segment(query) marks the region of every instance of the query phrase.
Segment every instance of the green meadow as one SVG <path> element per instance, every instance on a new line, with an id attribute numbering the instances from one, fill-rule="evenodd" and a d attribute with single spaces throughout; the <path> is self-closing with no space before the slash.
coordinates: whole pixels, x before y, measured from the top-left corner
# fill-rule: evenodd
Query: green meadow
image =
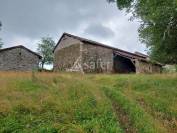
<path id="1" fill-rule="evenodd" d="M 128 75 L 118 75 L 101 74 L 95 75 L 93 74 L 85 75 L 73 73 L 26 73 L 2 72 L 0 74 L 0 133 L 78 133 L 177 133 L 177 74 L 141 75 L 136 75 L 132 74 Z"/>

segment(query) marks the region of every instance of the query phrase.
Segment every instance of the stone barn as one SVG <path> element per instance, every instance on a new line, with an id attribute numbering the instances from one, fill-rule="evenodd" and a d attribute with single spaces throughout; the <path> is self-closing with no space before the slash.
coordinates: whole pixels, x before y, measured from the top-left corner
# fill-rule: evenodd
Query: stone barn
<path id="1" fill-rule="evenodd" d="M 129 52 L 119 49 L 112 47 L 90 40 L 73 35 L 66 33 L 65 32 L 62 36 L 54 49 L 54 71 L 73 71 L 87 73 L 160 73 L 161 71 L 162 65 L 158 63 L 152 63 L 147 55 L 142 54 L 138 52 L 134 53 Z"/>
<path id="2" fill-rule="evenodd" d="M 38 69 L 40 59 L 42 58 L 41 56 L 27 48 L 21 45 L 17 46 L 16 46 L 3 49 L 0 49 L 0 71 L 31 71 L 35 69 Z"/>

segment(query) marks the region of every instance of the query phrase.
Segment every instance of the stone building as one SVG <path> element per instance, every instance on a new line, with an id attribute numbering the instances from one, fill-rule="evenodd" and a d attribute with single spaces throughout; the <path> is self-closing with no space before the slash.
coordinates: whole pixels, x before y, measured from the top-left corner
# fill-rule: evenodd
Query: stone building
<path id="1" fill-rule="evenodd" d="M 150 61 L 148 56 L 140 53 L 132 53 L 112 47 L 93 41 L 83 38 L 66 33 L 65 32 L 62 36 L 54 49 L 54 71 L 77 71 L 85 73 L 160 73 L 162 65 L 158 63 L 153 63 Z"/>
<path id="2" fill-rule="evenodd" d="M 38 69 L 40 59 L 42 58 L 41 56 L 27 48 L 23 46 L 19 45 L 20 46 L 16 46 L 3 49 L 0 49 L 0 71 L 31 71 L 35 69 Z"/>

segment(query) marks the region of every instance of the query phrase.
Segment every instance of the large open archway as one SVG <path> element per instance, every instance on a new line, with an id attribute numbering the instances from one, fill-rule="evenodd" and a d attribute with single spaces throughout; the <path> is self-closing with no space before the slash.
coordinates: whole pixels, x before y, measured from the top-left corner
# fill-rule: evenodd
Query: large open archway
<path id="1" fill-rule="evenodd" d="M 125 57 L 118 55 L 115 54 L 114 57 L 113 61 L 114 59 L 114 63 L 113 67 L 115 68 L 113 68 L 115 73 L 136 73 L 136 68 L 132 61 L 129 59 Z"/>

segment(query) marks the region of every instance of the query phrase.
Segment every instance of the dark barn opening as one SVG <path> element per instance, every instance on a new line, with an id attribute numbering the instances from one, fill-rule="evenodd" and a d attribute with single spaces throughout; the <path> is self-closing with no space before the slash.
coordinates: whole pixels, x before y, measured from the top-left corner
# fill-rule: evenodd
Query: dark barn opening
<path id="1" fill-rule="evenodd" d="M 114 55 L 114 72 L 117 73 L 135 73 L 136 71 L 135 65 L 133 64 L 131 60 L 125 57 L 115 54 Z"/>

